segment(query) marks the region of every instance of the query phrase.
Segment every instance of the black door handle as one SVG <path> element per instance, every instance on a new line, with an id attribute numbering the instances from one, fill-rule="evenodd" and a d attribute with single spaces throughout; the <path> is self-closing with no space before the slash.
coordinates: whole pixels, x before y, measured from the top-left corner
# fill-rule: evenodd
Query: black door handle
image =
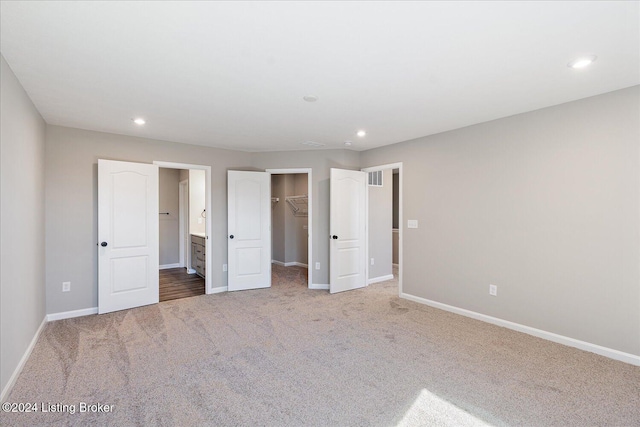
<path id="1" fill-rule="evenodd" d="M 101 246 L 103 247 L 106 247 L 107 246 L 107 242 L 103 242 L 105 241 L 101 242 Z"/>
<path id="2" fill-rule="evenodd" d="M 334 239 L 338 239 L 338 236 L 337 235 L 333 235 L 332 238 L 332 239 L 336 240 Z"/>
<path id="3" fill-rule="evenodd" d="M 232 239 L 234 238 L 234 235 L 230 235 L 229 238 Z"/>

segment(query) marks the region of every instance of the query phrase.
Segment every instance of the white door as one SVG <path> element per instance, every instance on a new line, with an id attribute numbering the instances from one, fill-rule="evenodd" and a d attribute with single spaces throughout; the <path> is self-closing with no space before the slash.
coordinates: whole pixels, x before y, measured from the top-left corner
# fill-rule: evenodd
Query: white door
<path id="1" fill-rule="evenodd" d="M 263 288 L 271 287 L 271 209 L 270 205 L 271 183 L 270 173 L 263 172 L 228 171 L 228 290 L 232 291 Z"/>
<path id="2" fill-rule="evenodd" d="M 99 287 L 98 312 L 105 313 L 159 302 L 159 249 L 158 238 L 159 232 L 158 165 L 102 160 L 98 160 L 98 283 Z"/>
<path id="3" fill-rule="evenodd" d="M 366 192 L 367 174 L 360 171 L 345 170 L 332 168 L 330 178 L 330 292 L 333 293 L 360 288 L 366 286 Z"/>

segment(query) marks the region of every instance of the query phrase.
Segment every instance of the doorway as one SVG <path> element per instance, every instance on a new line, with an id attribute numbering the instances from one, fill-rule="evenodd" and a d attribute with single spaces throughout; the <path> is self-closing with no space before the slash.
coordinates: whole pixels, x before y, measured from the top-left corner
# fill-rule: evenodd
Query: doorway
<path id="1" fill-rule="evenodd" d="M 393 280 L 398 280 L 398 293 L 402 294 L 402 171 L 402 163 L 396 163 L 365 168 L 361 171 L 368 173 L 367 198 L 367 221 L 368 225 L 367 246 L 367 281 L 368 285 Z"/>
<path id="2" fill-rule="evenodd" d="M 271 182 L 272 236 L 271 240 L 272 248 L 272 281 L 275 285 L 280 279 L 284 280 L 288 277 L 296 277 L 305 276 L 307 288 L 312 288 L 312 270 L 309 266 L 313 260 L 312 253 L 312 173 L 311 168 L 297 168 L 293 169 L 266 169 L 271 175 Z"/>
<path id="3" fill-rule="evenodd" d="M 154 165 L 160 166 L 160 199 L 159 214 L 161 223 L 160 230 L 160 243 L 161 255 L 159 281 L 160 301 L 212 293 L 219 291 L 213 287 L 211 276 L 212 245 L 209 232 L 212 228 L 211 201 L 210 191 L 211 185 L 211 170 L 210 166 L 155 161 Z M 163 239 L 163 221 L 171 229 L 171 233 L 164 233 L 167 237 Z M 163 247 L 167 257 L 162 257 Z"/>
<path id="4" fill-rule="evenodd" d="M 159 302 L 201 295 L 205 294 L 205 276 L 204 272 L 205 254 L 203 241 L 205 234 L 204 214 L 205 210 L 205 172 L 201 170 L 166 168 L 159 168 L 159 258 L 160 262 L 159 283 Z M 196 241 L 199 245 L 193 246 Z M 193 251 L 194 247 L 198 250 Z"/>

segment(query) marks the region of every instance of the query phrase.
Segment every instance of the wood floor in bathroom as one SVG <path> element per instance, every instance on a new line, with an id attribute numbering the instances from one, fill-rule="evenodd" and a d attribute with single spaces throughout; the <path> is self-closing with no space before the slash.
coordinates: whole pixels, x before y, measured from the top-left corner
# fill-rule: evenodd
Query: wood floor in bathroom
<path id="1" fill-rule="evenodd" d="M 160 302 L 165 301 L 201 295 L 205 294 L 205 280 L 196 274 L 187 274 L 186 268 L 174 268 L 170 269 L 164 269 L 159 271 L 159 298 Z"/>

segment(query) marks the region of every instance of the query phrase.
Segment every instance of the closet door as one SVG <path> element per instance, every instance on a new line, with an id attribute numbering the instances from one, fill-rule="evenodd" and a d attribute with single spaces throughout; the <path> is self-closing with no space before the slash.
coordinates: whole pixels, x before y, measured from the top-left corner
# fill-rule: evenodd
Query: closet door
<path id="1" fill-rule="evenodd" d="M 271 174 L 264 172 L 228 171 L 228 290 L 232 291 L 263 288 L 271 287 L 271 210 L 270 206 L 271 188 Z"/>

